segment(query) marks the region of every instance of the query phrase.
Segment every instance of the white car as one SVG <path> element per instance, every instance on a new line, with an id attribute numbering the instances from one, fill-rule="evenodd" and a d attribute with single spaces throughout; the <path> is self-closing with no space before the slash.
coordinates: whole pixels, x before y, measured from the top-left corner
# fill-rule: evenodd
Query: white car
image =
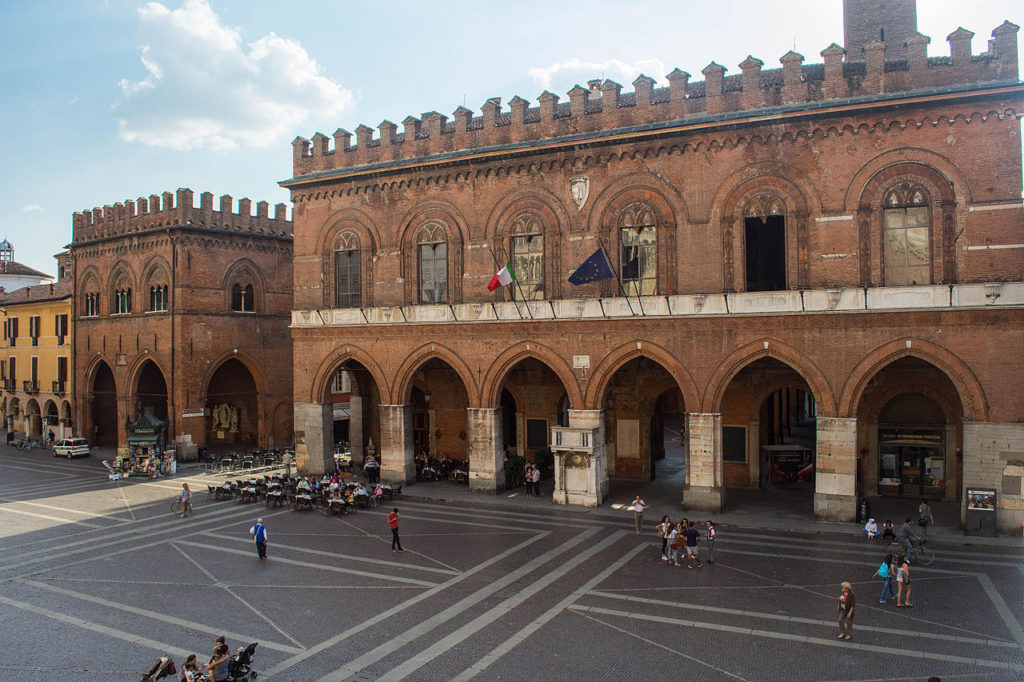
<path id="1" fill-rule="evenodd" d="M 90 452 L 90 447 L 85 438 L 67 438 L 56 442 L 53 448 L 53 456 L 65 456 L 69 459 L 73 457 L 82 456 L 89 456 Z"/>

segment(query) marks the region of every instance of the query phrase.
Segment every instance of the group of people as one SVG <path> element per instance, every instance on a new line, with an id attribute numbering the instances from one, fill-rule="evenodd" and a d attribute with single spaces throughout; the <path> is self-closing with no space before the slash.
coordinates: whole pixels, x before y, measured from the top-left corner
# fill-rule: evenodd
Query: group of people
<path id="1" fill-rule="evenodd" d="M 922 529 L 920 538 L 913 534 L 911 525 L 912 517 L 908 517 L 897 533 L 891 520 L 885 520 L 880 530 L 875 518 L 869 518 L 863 529 L 866 536 L 871 539 L 878 538 L 898 540 L 906 545 L 910 536 L 916 538 L 923 542 L 927 541 L 928 527 L 935 522 L 932 511 L 926 500 L 922 500 L 917 510 L 917 525 Z"/>
<path id="2" fill-rule="evenodd" d="M 523 478 L 526 489 L 527 496 L 532 497 L 541 497 L 540 487 L 541 475 L 542 473 L 540 467 L 530 463 L 525 466 Z"/>
<path id="3" fill-rule="evenodd" d="M 200 666 L 196 654 L 191 654 L 186 661 L 179 672 L 179 682 L 190 682 L 201 679 L 205 673 L 212 682 L 222 682 L 229 678 L 230 657 L 230 650 L 223 635 L 216 639 L 213 649 L 213 653 L 208 664 Z"/>
<path id="4" fill-rule="evenodd" d="M 884 580 L 879 600 L 879 604 L 886 604 L 894 597 L 898 608 L 912 608 L 911 597 L 911 563 L 908 558 L 912 553 L 914 541 L 927 542 L 927 528 L 935 521 L 931 509 L 926 500 L 922 500 L 917 510 L 918 526 L 922 529 L 921 536 L 914 534 L 912 525 L 913 517 L 907 517 L 902 525 L 896 531 L 892 520 L 886 520 L 880 530 L 874 518 L 870 518 L 862 530 L 869 539 L 879 538 L 890 539 L 901 544 L 904 549 L 903 553 L 888 553 L 883 561 L 873 575 Z M 849 640 L 852 636 L 853 618 L 855 597 L 850 583 L 843 581 L 841 594 L 838 600 L 839 624 L 839 632 L 838 639 Z"/>
<path id="5" fill-rule="evenodd" d="M 880 604 L 886 604 L 892 597 L 896 598 L 898 607 L 914 607 L 910 600 L 911 589 L 910 574 L 910 561 L 904 556 L 897 556 L 889 552 L 873 576 L 883 578 L 883 586 L 879 601 Z M 896 582 L 897 590 L 893 590 L 893 578 Z"/>
<path id="6" fill-rule="evenodd" d="M 657 532 L 659 537 L 662 541 L 662 560 L 673 566 L 681 566 L 680 557 L 685 552 L 687 568 L 702 567 L 698 546 L 698 542 L 701 537 L 701 533 L 696 527 L 696 523 L 685 518 L 674 524 L 666 514 L 658 525 Z M 714 564 L 714 544 L 717 532 L 712 521 L 707 520 L 705 538 L 708 549 L 708 563 Z"/>

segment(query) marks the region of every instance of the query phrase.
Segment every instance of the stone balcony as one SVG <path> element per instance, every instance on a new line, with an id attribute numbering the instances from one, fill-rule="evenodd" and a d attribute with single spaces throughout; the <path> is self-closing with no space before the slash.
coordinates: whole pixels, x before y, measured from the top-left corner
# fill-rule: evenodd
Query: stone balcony
<path id="1" fill-rule="evenodd" d="M 593 298 L 577 298 L 537 301 L 510 301 L 384 306 L 361 308 L 292 310 L 291 328 L 342 327 L 354 326 L 485 322 L 490 321 L 615 319 L 634 317 L 707 317 L 737 315 L 753 315 L 911 310 L 974 309 L 1024 306 L 1024 282 L 995 282 L 990 283 L 864 288 L 845 288 L 739 293 L 691 294 L 664 296 Z"/>

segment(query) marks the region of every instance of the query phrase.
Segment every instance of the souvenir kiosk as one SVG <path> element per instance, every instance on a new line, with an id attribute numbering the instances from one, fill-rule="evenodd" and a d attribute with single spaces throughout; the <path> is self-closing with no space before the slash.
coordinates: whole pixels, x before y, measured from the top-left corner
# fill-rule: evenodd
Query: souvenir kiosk
<path id="1" fill-rule="evenodd" d="M 154 415 L 151 408 L 147 407 L 137 421 L 125 425 L 128 431 L 128 455 L 119 462 L 120 470 L 127 476 L 146 476 L 152 478 L 176 474 L 176 462 L 174 448 L 166 446 L 166 431 L 169 424 Z"/>

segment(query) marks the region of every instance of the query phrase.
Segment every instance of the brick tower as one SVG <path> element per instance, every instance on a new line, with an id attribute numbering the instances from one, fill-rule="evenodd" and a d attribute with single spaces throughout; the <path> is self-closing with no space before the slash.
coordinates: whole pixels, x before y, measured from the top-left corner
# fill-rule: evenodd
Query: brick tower
<path id="1" fill-rule="evenodd" d="M 916 0 L 844 0 L 844 38 L 848 61 L 865 61 L 864 47 L 867 43 L 878 41 L 886 44 L 886 59 L 901 59 L 906 57 L 905 41 L 917 33 Z"/>

